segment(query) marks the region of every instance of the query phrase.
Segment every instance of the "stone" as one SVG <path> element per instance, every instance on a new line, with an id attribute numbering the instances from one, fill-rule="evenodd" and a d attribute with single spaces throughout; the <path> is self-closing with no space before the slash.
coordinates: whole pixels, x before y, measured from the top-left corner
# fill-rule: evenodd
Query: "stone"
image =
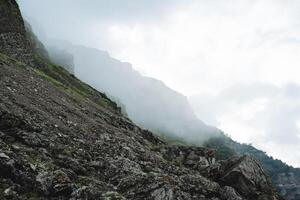
<path id="1" fill-rule="evenodd" d="M 8 156 L 4 153 L 0 153 L 0 159 L 8 159 L 6 160 L 10 159 L 9 156 Z"/>
<path id="2" fill-rule="evenodd" d="M 223 189 L 222 196 L 223 199 L 232 200 L 243 200 L 243 198 L 236 192 L 234 188 L 227 186 L 226 185 Z"/>

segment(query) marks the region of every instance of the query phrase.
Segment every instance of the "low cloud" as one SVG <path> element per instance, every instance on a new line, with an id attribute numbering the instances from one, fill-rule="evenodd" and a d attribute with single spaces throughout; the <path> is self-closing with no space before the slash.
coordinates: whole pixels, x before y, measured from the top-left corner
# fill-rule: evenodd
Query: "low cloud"
<path id="1" fill-rule="evenodd" d="M 265 83 L 256 83 L 251 85 L 240 85 L 229 88 L 214 96 L 202 95 L 195 95 L 189 99 L 198 117 L 220 128 L 240 142 L 251 143 L 255 146 L 265 151 L 272 156 L 299 167 L 300 163 L 299 145 L 300 141 L 300 86 L 295 83 L 290 83 L 280 87 Z"/>

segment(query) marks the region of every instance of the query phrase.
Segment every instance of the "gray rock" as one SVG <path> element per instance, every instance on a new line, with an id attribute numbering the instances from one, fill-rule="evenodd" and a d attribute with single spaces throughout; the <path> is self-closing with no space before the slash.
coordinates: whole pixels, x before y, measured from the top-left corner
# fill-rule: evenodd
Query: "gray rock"
<path id="1" fill-rule="evenodd" d="M 232 200 L 243 200 L 243 198 L 236 192 L 234 188 L 227 186 L 226 185 L 223 189 L 222 196 L 223 199 Z"/>

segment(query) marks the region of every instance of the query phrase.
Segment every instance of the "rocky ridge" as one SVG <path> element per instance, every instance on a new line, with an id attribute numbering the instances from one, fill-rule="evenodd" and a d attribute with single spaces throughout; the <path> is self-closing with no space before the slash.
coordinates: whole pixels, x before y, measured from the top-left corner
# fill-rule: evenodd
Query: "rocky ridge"
<path id="1" fill-rule="evenodd" d="M 0 180 L 0 199 L 144 199 L 167 200 L 175 199 L 232 200 L 250 199 L 273 200 L 281 199 L 272 187 L 268 178 L 257 162 L 249 156 L 235 157 L 225 161 L 216 162 L 214 158 L 215 151 L 211 149 L 196 147 L 173 146 L 169 145 L 150 132 L 140 128 L 122 115 L 118 106 L 104 95 L 79 80 L 61 67 L 52 64 L 40 57 L 34 56 L 29 53 L 19 54 L 21 52 L 35 52 L 28 46 L 12 46 L 8 48 L 3 42 L 12 38 L 4 38 L 0 45 Z M 0 0 L 1 11 L 5 10 L 6 15 L 0 15 L 0 25 L 6 26 L 8 15 L 14 20 L 22 17 L 14 0 L 5 1 Z M 22 44 L 27 44 L 23 21 L 19 19 L 15 25 Z M 34 68 L 27 63 L 35 63 Z"/>

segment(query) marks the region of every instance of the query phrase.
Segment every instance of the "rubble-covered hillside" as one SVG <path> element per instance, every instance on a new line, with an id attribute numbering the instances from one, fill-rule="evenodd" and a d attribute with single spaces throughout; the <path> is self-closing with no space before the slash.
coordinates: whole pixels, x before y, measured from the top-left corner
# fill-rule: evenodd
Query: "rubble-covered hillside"
<path id="1" fill-rule="evenodd" d="M 0 0 L 0 53 L 0 199 L 151 199 L 160 200 L 183 199 L 239 200 L 243 199 L 258 200 L 274 200 L 281 199 L 274 190 L 260 165 L 250 156 L 233 157 L 225 161 L 214 161 L 215 150 L 197 147 L 170 146 L 148 131 L 141 129 L 121 114 L 120 108 L 103 94 L 86 85 L 61 67 L 52 64 L 35 53 L 25 35 L 24 24 L 15 0 Z"/>

